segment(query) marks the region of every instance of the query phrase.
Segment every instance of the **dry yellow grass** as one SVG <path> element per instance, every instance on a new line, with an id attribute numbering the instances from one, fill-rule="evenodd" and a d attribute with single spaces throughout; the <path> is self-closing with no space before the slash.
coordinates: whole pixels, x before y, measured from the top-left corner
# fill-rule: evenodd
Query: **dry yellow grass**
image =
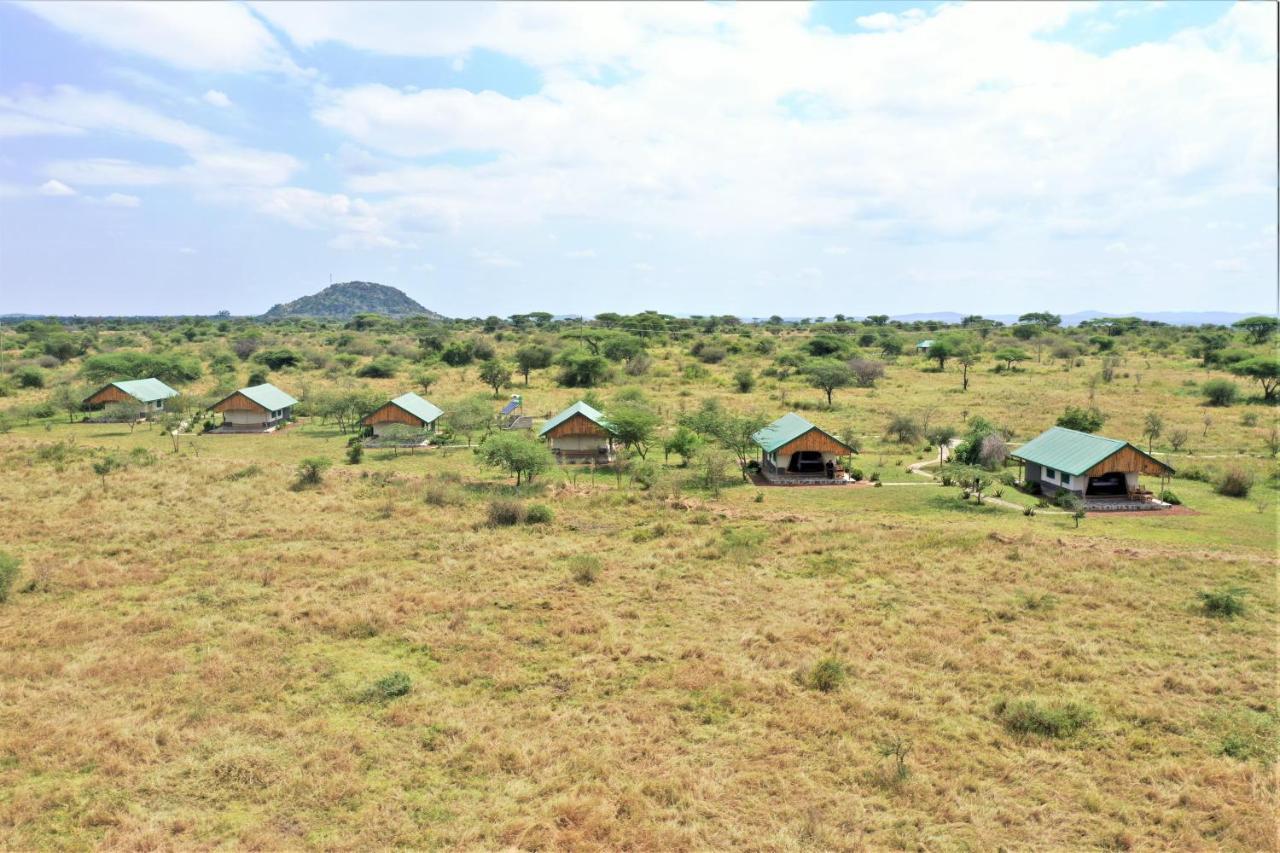
<path id="1" fill-rule="evenodd" d="M 316 422 L 272 436 L 190 437 L 177 455 L 147 427 L 30 425 L 0 437 L 0 547 L 23 559 L 22 577 L 0 613 L 0 848 L 294 848 L 965 849 L 1170 848 L 1275 849 L 1277 709 L 1275 487 L 1259 451 L 1272 413 L 1255 406 L 1216 411 L 1209 437 L 1200 437 L 1199 371 L 1183 360 L 1130 356 L 1122 377 L 1093 391 L 1113 435 L 1137 438 L 1148 410 L 1193 430 L 1196 466 L 1238 459 L 1259 476 L 1251 501 L 1220 498 L 1204 483 L 1176 480 L 1173 487 L 1199 516 L 1071 519 L 964 504 L 944 488 L 812 489 L 728 488 L 721 497 L 619 490 L 610 476 L 548 476 L 529 498 L 553 507 L 553 524 L 495 529 L 483 524 L 487 500 L 511 488 L 466 452 L 368 453 L 363 466 L 334 466 L 318 489 L 290 489 L 300 458 L 341 458 L 346 437 Z M 935 423 L 981 414 L 1028 439 L 1068 404 L 1087 404 L 1093 365 L 1069 371 L 1045 363 L 1011 375 L 979 374 L 965 395 L 954 373 L 926 373 L 904 358 L 877 389 L 837 391 L 835 410 L 809 416 L 836 429 L 853 422 L 866 438 L 865 466 L 906 482 L 903 466 L 924 453 L 879 437 L 890 412 L 934 410 Z M 644 384 L 668 417 L 708 396 L 776 414 L 821 392 L 767 379 L 753 396 L 731 392 L 732 369 L 766 359 L 737 355 L 696 383 L 676 380 L 689 357 L 668 346 Z M 1078 735 L 1056 738 L 1011 733 L 995 710 L 1000 699 L 1083 703 L 1095 717 Z M 1205 616 L 1197 592 L 1240 587 L 1247 612 L 1232 621 Z M 579 396 L 535 372 L 526 409 L 550 413 Z M 144 448 L 153 455 L 99 481 L 88 467 L 95 453 Z M 808 687 L 799 675 L 828 657 L 844 665 L 845 683 L 828 693 Z M 478 390 L 472 370 L 444 370 L 432 398 L 448 400 Z M 322 390 L 349 381 L 312 371 L 271 377 L 289 391 Z M 378 698 L 370 688 L 395 672 L 412 680 L 407 695 Z M 581 554 L 601 561 L 594 583 L 576 580 L 568 563 Z M 910 745 L 903 779 L 881 748 L 894 740 Z M 64 462 L 37 459 L 39 448 L 73 438 Z M 405 377 L 370 382 L 391 396 L 409 387 Z M 422 500 L 429 483 L 450 498 L 439 505 Z M 1241 425 L 1243 411 L 1262 414 L 1261 427 Z"/>

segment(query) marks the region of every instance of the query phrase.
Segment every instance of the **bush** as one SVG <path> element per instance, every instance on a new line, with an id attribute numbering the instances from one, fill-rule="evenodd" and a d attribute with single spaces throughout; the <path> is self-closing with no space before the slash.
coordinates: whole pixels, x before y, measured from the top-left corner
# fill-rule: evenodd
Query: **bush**
<path id="1" fill-rule="evenodd" d="M 1164 489 L 1160 494 L 1160 500 L 1165 503 L 1172 505 L 1181 505 L 1181 500 L 1174 492 L 1168 489 Z"/>
<path id="2" fill-rule="evenodd" d="M 487 518 L 489 526 L 512 526 L 522 523 L 526 517 L 526 510 L 523 504 L 517 501 L 503 500 L 490 501 L 487 511 Z"/>
<path id="3" fill-rule="evenodd" d="M 1032 734 L 1055 738 L 1068 738 L 1093 721 L 1094 713 L 1089 707 L 1073 701 L 1043 704 L 1031 699 L 1025 699 L 1012 701 L 1001 699 L 994 708 L 997 717 L 1008 731 L 1017 734 Z"/>
<path id="4" fill-rule="evenodd" d="M 302 459 L 297 470 L 298 476 L 297 485 L 302 486 L 316 486 L 322 482 L 323 472 L 332 464 L 330 460 L 322 457 L 311 457 Z"/>
<path id="5" fill-rule="evenodd" d="M 864 473 L 862 469 L 858 468 L 850 468 L 847 473 L 851 479 L 855 482 L 861 481 L 864 477 Z"/>
<path id="6" fill-rule="evenodd" d="M 753 372 L 748 368 L 742 368 L 734 373 L 734 382 L 736 389 L 739 393 L 748 393 L 753 390 L 756 381 Z"/>
<path id="7" fill-rule="evenodd" d="M 892 438 L 903 444 L 917 444 L 923 436 L 922 426 L 917 419 L 911 416 L 902 414 L 897 414 L 892 416 L 885 432 L 886 437 Z"/>
<path id="8" fill-rule="evenodd" d="M 551 508 L 544 504 L 532 504 L 527 508 L 525 520 L 529 524 L 550 524 L 554 518 L 554 514 Z"/>
<path id="9" fill-rule="evenodd" d="M 713 364 L 718 363 L 724 360 L 728 353 L 724 347 L 712 344 L 699 347 L 695 347 L 695 356 L 702 362 L 706 364 Z"/>
<path id="10" fill-rule="evenodd" d="M 364 365 L 356 371 L 356 376 L 363 378 L 390 378 L 396 376 L 397 366 L 394 360 L 384 357 L 379 357 Z"/>
<path id="11" fill-rule="evenodd" d="M 266 366 L 270 371 L 277 371 L 285 367 L 293 367 L 298 365 L 301 360 L 297 353 L 287 348 L 279 348 L 281 349 L 265 350 L 257 353 L 254 358 L 255 361 Z"/>
<path id="12" fill-rule="evenodd" d="M 828 693 L 837 690 L 844 682 L 846 678 L 846 671 L 844 665 L 838 660 L 834 658 L 825 658 L 817 663 L 803 674 L 801 681 L 807 687 Z"/>
<path id="13" fill-rule="evenodd" d="M 15 375 L 18 386 L 22 388 L 43 388 L 45 384 L 43 372 L 35 367 L 26 367 L 19 370 Z"/>
<path id="14" fill-rule="evenodd" d="M 1223 407 L 1232 405 L 1238 399 L 1239 391 L 1237 384 L 1225 379 L 1213 379 L 1204 383 L 1201 390 L 1210 405 Z"/>
<path id="15" fill-rule="evenodd" d="M 9 593 L 18 575 L 20 566 L 20 560 L 4 552 L 0 552 L 0 603 L 7 601 Z"/>
<path id="16" fill-rule="evenodd" d="M 352 465 L 360 465 L 363 455 L 363 446 L 358 443 L 353 443 L 347 448 L 346 457 L 347 464 Z"/>
<path id="17" fill-rule="evenodd" d="M 1239 467 L 1232 467 L 1221 474 L 1215 484 L 1215 490 L 1219 495 L 1243 498 L 1248 496 L 1254 483 L 1254 478 L 1252 473 Z"/>
<path id="18" fill-rule="evenodd" d="M 385 701 L 406 695 L 411 691 L 411 678 L 405 673 L 397 671 L 377 681 L 366 690 L 362 697 L 366 701 Z"/>
<path id="19" fill-rule="evenodd" d="M 1243 601 L 1244 589 L 1233 588 L 1207 592 L 1198 593 L 1202 608 L 1206 615 L 1229 619 L 1241 615 L 1245 612 L 1245 606 Z"/>
<path id="20" fill-rule="evenodd" d="M 425 504 L 438 507 L 453 506 L 460 506 L 465 504 L 465 499 L 457 487 L 449 484 L 432 482 L 426 486 L 423 497 Z"/>
<path id="21" fill-rule="evenodd" d="M 1093 433 L 1102 427 L 1107 417 L 1096 407 L 1086 409 L 1081 407 L 1069 406 L 1057 420 L 1057 426 L 1082 432 Z"/>
<path id="22" fill-rule="evenodd" d="M 575 582 L 585 585 L 593 583 L 598 577 L 601 566 L 599 558 L 591 555 L 576 555 L 569 560 L 570 575 Z"/>

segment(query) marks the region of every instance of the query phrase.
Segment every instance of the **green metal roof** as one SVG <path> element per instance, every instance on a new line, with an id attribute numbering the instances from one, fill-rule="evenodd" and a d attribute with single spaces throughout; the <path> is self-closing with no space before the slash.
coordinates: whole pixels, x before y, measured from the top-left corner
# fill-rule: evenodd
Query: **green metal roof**
<path id="1" fill-rule="evenodd" d="M 118 381 L 109 384 L 114 387 L 142 402 L 152 402 L 178 396 L 179 392 L 158 379 L 154 378 L 145 378 L 147 379 Z"/>
<path id="2" fill-rule="evenodd" d="M 833 441 L 849 449 L 845 443 L 795 413 L 788 413 L 752 435 L 752 440 L 765 451 L 770 453 L 813 430 L 821 432 Z"/>
<path id="3" fill-rule="evenodd" d="M 1135 447 L 1128 442 L 1055 426 L 1048 430 L 1010 454 L 1014 458 L 1037 464 L 1073 475 L 1080 475 L 1127 446 L 1172 472 L 1172 468 Z"/>
<path id="4" fill-rule="evenodd" d="M 574 416 L 580 414 L 612 434 L 613 429 L 607 422 L 602 413 L 582 401 L 578 401 L 552 418 L 547 421 L 539 432 L 539 436 L 545 435 L 549 431 Z"/>
<path id="5" fill-rule="evenodd" d="M 421 420 L 426 424 L 430 424 L 443 415 L 443 411 L 433 404 L 415 393 L 409 392 L 394 398 L 389 402 Z"/>
<path id="6" fill-rule="evenodd" d="M 297 404 L 298 400 L 269 383 L 243 388 L 237 392 L 266 409 L 273 411 L 281 410 Z"/>

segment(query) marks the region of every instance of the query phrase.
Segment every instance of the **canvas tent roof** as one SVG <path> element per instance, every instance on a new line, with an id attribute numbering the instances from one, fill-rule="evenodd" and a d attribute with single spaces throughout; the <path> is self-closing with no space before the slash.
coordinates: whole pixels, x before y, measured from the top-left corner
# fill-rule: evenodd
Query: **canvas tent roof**
<path id="1" fill-rule="evenodd" d="M 845 443 L 795 413 L 788 413 L 752 435 L 753 441 L 765 451 L 771 453 L 811 431 L 816 430 L 847 449 L 849 449 Z"/>
<path id="2" fill-rule="evenodd" d="M 298 400 L 268 382 L 260 385 L 239 389 L 238 393 L 268 410 L 273 411 L 281 410 L 297 404 Z"/>
<path id="3" fill-rule="evenodd" d="M 1081 475 L 1127 446 L 1172 473 L 1172 468 L 1123 440 L 1115 439 L 1055 426 L 1051 428 L 1010 454 L 1014 458 L 1037 464 L 1073 475 Z"/>
<path id="4" fill-rule="evenodd" d="M 576 415 L 582 415 L 602 428 L 609 432 L 614 432 L 601 413 L 583 401 L 578 401 L 552 418 L 547 421 L 539 432 L 540 437 Z"/>
<path id="5" fill-rule="evenodd" d="M 142 402 L 152 402 L 178 396 L 179 392 L 157 378 L 147 378 L 145 379 L 118 381 L 110 383 L 110 385 Z"/>
<path id="6" fill-rule="evenodd" d="M 433 422 L 443 415 L 444 411 L 415 393 L 409 392 L 392 399 L 390 403 L 428 424 Z"/>

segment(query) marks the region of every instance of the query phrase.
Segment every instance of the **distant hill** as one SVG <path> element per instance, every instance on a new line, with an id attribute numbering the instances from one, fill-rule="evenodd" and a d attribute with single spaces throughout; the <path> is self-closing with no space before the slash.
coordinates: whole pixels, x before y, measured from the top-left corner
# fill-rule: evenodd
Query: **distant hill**
<path id="1" fill-rule="evenodd" d="M 346 319 L 362 313 L 378 314 L 392 317 L 425 316 L 435 319 L 444 319 L 441 315 L 427 309 L 396 288 L 371 282 L 351 281 L 332 284 L 315 294 L 274 306 L 263 315 L 262 319 L 280 319 L 294 317 L 306 317 Z"/>
<path id="2" fill-rule="evenodd" d="M 1161 322 L 1173 325 L 1193 326 L 1205 324 L 1229 325 L 1254 314 L 1214 311 L 1159 312 L 1141 311 L 1129 313 L 1084 311 L 1061 315 L 1064 326 L 1075 326 L 1084 321 L 1106 317 L 1135 317 L 1145 320 Z M 905 322 L 937 321 L 957 325 L 966 315 L 956 312 L 933 312 L 895 315 L 890 319 Z M 992 314 L 984 316 L 988 319 L 1010 324 L 1015 323 L 1019 314 Z M 1262 315 L 1268 312 L 1255 312 Z"/>

